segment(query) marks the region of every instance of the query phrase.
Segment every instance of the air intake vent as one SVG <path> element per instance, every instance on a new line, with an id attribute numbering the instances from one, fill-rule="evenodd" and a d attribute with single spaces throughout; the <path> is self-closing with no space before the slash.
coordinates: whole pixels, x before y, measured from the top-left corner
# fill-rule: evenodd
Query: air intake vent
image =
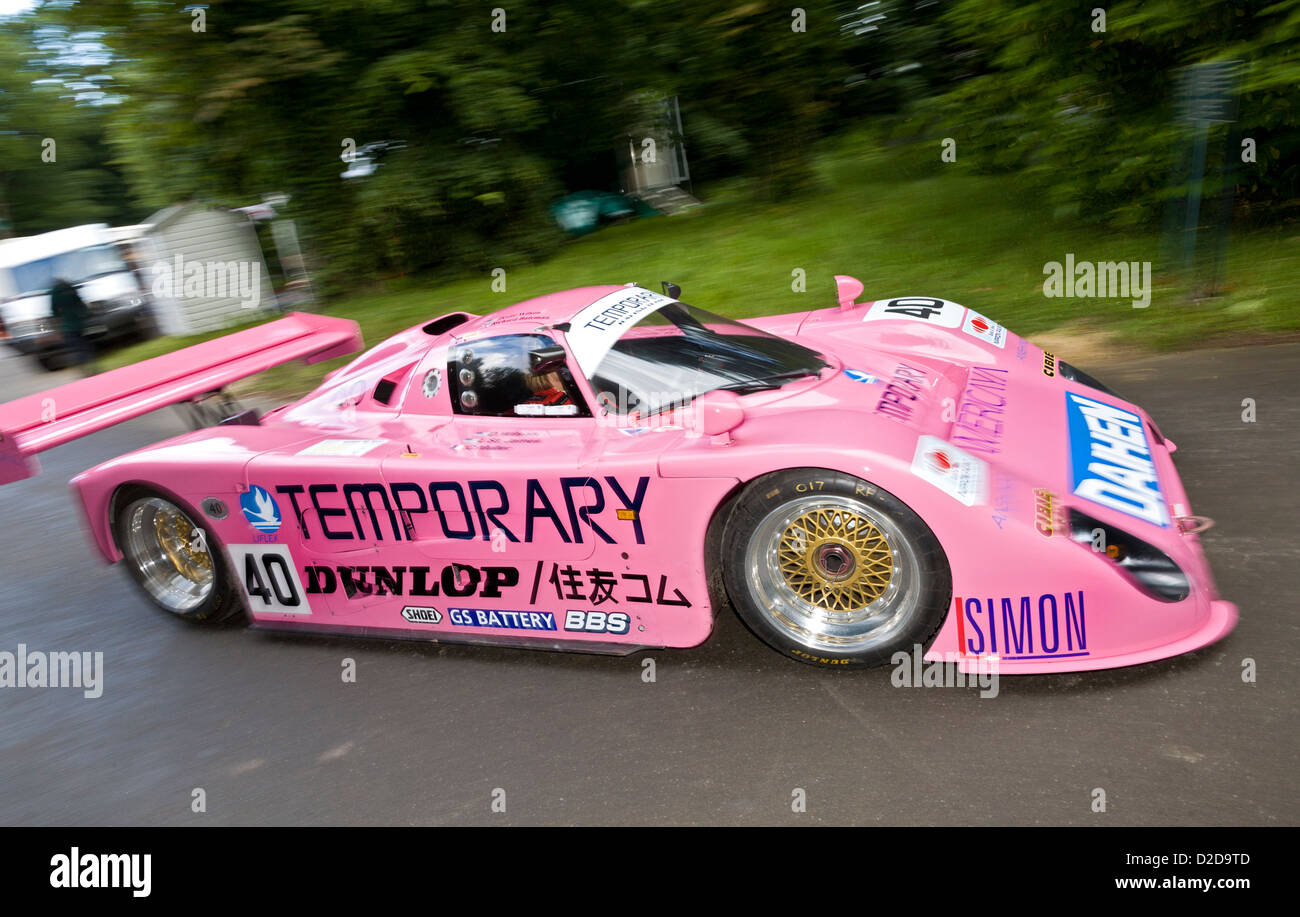
<path id="1" fill-rule="evenodd" d="M 390 405 L 398 386 L 405 381 L 416 364 L 411 363 L 391 373 L 379 380 L 374 389 L 372 396 L 375 401 L 386 406 Z"/>
<path id="2" fill-rule="evenodd" d="M 1141 590 L 1160 601 L 1177 602 L 1186 599 L 1190 592 L 1190 585 L 1187 576 L 1169 556 L 1154 546 L 1122 530 L 1102 522 L 1075 509 L 1069 509 L 1069 517 L 1072 540 L 1106 556 L 1132 578 Z"/>
<path id="3" fill-rule="evenodd" d="M 424 332 L 432 336 L 439 336 L 469 320 L 472 316 L 467 313 L 451 313 L 434 320 L 422 327 Z"/>
<path id="4" fill-rule="evenodd" d="M 396 382 L 389 379 L 382 379 L 376 386 L 373 395 L 375 401 L 385 405 L 389 405 L 396 388 Z"/>

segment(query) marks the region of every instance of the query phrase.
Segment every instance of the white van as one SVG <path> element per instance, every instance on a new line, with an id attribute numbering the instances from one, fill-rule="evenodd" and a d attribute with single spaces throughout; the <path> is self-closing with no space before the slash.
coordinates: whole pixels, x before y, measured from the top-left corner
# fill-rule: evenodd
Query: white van
<path id="1" fill-rule="evenodd" d="M 91 224 L 53 231 L 39 235 L 0 241 L 0 335 L 23 352 L 36 355 L 47 368 L 55 367 L 62 344 L 57 320 L 52 317 L 50 289 L 59 278 L 75 285 L 89 312 L 86 337 L 102 340 L 148 332 L 151 326 L 148 304 L 138 281 L 124 260 L 106 224 Z"/>

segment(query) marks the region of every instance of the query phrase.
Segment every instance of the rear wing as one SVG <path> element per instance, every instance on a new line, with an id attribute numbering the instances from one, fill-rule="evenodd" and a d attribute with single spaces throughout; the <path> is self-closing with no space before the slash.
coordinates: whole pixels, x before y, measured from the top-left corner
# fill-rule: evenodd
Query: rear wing
<path id="1" fill-rule="evenodd" d="M 299 358 L 309 364 L 356 352 L 364 346 L 357 322 L 323 315 L 296 312 L 267 323 L 5 403 L 0 405 L 0 485 L 39 474 L 35 454 L 166 406 L 215 391 L 232 382 Z"/>

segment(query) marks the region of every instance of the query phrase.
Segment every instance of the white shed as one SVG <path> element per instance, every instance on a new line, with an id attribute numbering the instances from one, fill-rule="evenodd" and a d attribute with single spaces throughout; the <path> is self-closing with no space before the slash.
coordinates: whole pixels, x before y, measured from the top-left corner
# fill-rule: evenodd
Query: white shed
<path id="1" fill-rule="evenodd" d="M 262 310 L 275 308 L 274 291 L 259 240 L 250 219 L 241 213 L 183 204 L 161 210 L 150 217 L 142 227 L 144 234 L 138 241 L 145 268 L 145 278 L 154 299 L 154 309 L 160 331 L 165 334 L 186 334 L 216 330 L 254 318 Z"/>

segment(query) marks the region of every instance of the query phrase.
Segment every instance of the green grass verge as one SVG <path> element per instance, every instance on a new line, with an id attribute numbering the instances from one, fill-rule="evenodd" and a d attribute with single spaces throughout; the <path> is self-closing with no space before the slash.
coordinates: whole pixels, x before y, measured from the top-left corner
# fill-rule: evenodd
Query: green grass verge
<path id="1" fill-rule="evenodd" d="M 572 242 L 557 256 L 543 263 L 509 269 L 506 293 L 492 292 L 488 275 L 350 296 L 322 310 L 359 321 L 368 344 L 448 311 L 489 312 L 532 296 L 586 284 L 637 282 L 657 290 L 661 279 L 680 283 L 686 301 L 737 318 L 833 305 L 833 273 L 849 273 L 864 281 L 868 300 L 906 294 L 939 296 L 971 306 L 1025 336 L 1063 327 L 1111 330 L 1136 347 L 1165 350 L 1300 331 L 1300 279 L 1295 272 L 1300 233 L 1293 229 L 1233 235 L 1227 261 L 1223 296 L 1191 303 L 1185 287 L 1159 262 L 1160 236 L 1153 232 L 1109 232 L 1065 218 L 1056 218 L 1012 176 L 977 176 L 938 162 L 938 147 L 914 146 L 883 150 L 860 137 L 842 139 L 818 159 L 818 192 L 780 203 L 754 203 L 734 184 L 731 196 L 675 218 L 658 217 L 612 227 Z M 1129 300 L 1044 297 L 1044 263 L 1063 260 L 1068 251 L 1079 261 L 1151 261 L 1155 267 L 1150 307 L 1136 310 Z M 326 366 L 276 368 L 260 377 L 258 389 L 282 393 L 305 392 L 317 383 Z M 154 340 L 109 354 L 106 365 L 123 365 L 217 335 Z M 796 269 L 805 272 L 807 293 L 791 289 Z"/>

